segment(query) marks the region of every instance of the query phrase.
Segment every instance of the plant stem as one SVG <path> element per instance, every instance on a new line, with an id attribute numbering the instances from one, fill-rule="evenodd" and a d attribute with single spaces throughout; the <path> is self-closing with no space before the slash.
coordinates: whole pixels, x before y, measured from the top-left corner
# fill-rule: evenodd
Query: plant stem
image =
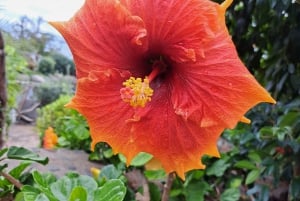
<path id="1" fill-rule="evenodd" d="M 175 177 L 175 173 L 169 173 L 168 176 L 166 183 L 164 186 L 163 191 L 162 197 L 161 201 L 167 201 L 169 200 L 169 196 L 172 185 L 173 182 Z"/>
<path id="2" fill-rule="evenodd" d="M 16 179 L 10 175 L 4 172 L 0 171 L 0 175 L 4 177 L 6 179 L 16 187 L 19 189 L 21 189 L 23 185 Z"/>

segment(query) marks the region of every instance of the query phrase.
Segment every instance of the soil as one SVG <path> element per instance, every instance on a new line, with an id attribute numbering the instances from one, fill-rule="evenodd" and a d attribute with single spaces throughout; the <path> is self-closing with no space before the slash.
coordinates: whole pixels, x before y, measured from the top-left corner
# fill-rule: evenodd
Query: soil
<path id="1" fill-rule="evenodd" d="M 100 168 L 101 164 L 89 161 L 88 159 L 89 155 L 85 152 L 80 150 L 73 150 L 65 149 L 61 148 L 53 150 L 46 150 L 40 147 L 40 138 L 36 129 L 34 125 L 22 124 L 14 124 L 9 128 L 8 135 L 5 139 L 4 147 L 14 146 L 18 146 L 26 148 L 44 157 L 48 157 L 49 161 L 47 165 L 42 165 L 37 163 L 33 163 L 30 167 L 29 171 L 36 169 L 43 173 L 50 172 L 59 177 L 60 177 L 71 171 L 77 172 L 80 174 L 91 175 L 90 168 L 93 167 Z M 18 160 L 4 160 L 3 163 L 8 163 L 8 170 L 14 167 L 21 162 Z"/>

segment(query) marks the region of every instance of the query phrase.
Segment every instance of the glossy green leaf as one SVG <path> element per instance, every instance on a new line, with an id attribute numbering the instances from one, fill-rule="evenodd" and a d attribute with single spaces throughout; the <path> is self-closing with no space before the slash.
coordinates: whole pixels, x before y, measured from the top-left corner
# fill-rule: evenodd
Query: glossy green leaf
<path id="1" fill-rule="evenodd" d="M 229 166 L 231 165 L 227 164 L 225 160 L 220 159 L 216 161 L 211 165 L 213 166 L 208 167 L 206 171 L 206 174 L 210 176 L 213 175 L 218 176 L 216 177 L 221 177 Z"/>
<path id="2" fill-rule="evenodd" d="M 256 163 L 261 163 L 262 160 L 261 159 L 259 152 L 253 150 L 249 152 L 251 153 L 248 154 L 248 158 L 252 161 Z"/>
<path id="3" fill-rule="evenodd" d="M 258 179 L 260 175 L 260 171 L 257 169 L 253 169 L 255 170 L 250 171 L 247 176 L 246 179 L 245 183 L 246 185 L 250 184 L 254 182 Z"/>
<path id="4" fill-rule="evenodd" d="M 129 165 L 136 166 L 142 166 L 144 165 L 154 157 L 150 154 L 143 152 L 141 152 L 135 156 L 131 162 L 131 164 Z"/>
<path id="5" fill-rule="evenodd" d="M 257 169 L 256 165 L 251 162 L 247 160 L 240 160 L 242 161 L 238 161 L 234 166 L 235 167 L 245 169 L 249 169 L 249 170 L 253 169 Z"/>
<path id="6" fill-rule="evenodd" d="M 121 180 L 117 179 L 114 179 L 107 181 L 104 185 L 95 192 L 94 197 L 94 201 L 121 201 L 124 199 L 126 192 L 126 188 Z"/>
<path id="7" fill-rule="evenodd" d="M 291 111 L 286 114 L 285 114 L 280 118 L 278 123 L 280 127 L 289 126 L 293 126 L 295 123 L 300 121 L 300 113 L 296 111 Z"/>
<path id="8" fill-rule="evenodd" d="M 238 201 L 240 197 L 240 192 L 239 188 L 228 188 L 230 189 L 226 189 L 221 195 L 220 200 L 223 201 Z"/>
<path id="9" fill-rule="evenodd" d="M 241 177 L 237 177 L 235 178 L 231 178 L 230 181 L 230 188 L 237 188 L 241 186 L 242 184 L 243 179 Z"/>
<path id="10" fill-rule="evenodd" d="M 186 188 L 185 191 L 186 198 L 186 201 L 204 201 L 204 197 L 207 192 L 211 189 L 209 185 L 209 184 L 204 181 L 199 181 L 197 182 L 190 183 Z"/>
<path id="11" fill-rule="evenodd" d="M 20 164 L 9 171 L 9 174 L 14 177 L 18 179 L 21 175 L 24 170 L 30 165 L 31 165 L 31 162 L 23 161 L 25 162 L 21 162 Z"/>
<path id="12" fill-rule="evenodd" d="M 13 146 L 8 148 L 7 157 L 10 159 L 25 160 L 34 161 L 45 165 L 46 164 L 48 163 L 48 158 L 46 157 L 41 157 L 37 154 L 29 150 L 22 147 L 19 147 Z"/>

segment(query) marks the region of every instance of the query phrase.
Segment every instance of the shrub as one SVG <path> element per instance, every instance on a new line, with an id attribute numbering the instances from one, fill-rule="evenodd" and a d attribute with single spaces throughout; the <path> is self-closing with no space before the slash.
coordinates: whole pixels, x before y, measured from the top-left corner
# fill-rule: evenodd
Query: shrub
<path id="1" fill-rule="evenodd" d="M 64 105 L 70 101 L 71 97 L 67 95 L 63 95 L 65 96 L 60 96 L 60 98 L 44 107 L 38 110 L 37 127 L 39 132 L 42 137 L 46 129 L 50 126 L 54 128 L 55 132 L 58 136 L 58 146 L 73 149 L 82 149 L 88 151 L 90 148 L 90 136 L 87 124 L 83 116 L 76 111 L 71 109 L 65 108 Z"/>
<path id="2" fill-rule="evenodd" d="M 46 81 L 35 88 L 35 92 L 39 101 L 41 106 L 44 106 L 54 101 L 59 98 L 60 95 L 70 95 L 74 93 L 75 89 L 75 78 L 71 76 L 65 76 L 57 74 L 46 77 Z"/>
<path id="3" fill-rule="evenodd" d="M 61 54 L 56 53 L 51 55 L 55 62 L 55 71 L 62 74 L 67 75 L 75 75 L 75 67 L 73 61 Z"/>
<path id="4" fill-rule="evenodd" d="M 40 61 L 38 65 L 38 71 L 43 74 L 47 75 L 49 74 L 53 74 L 55 71 L 55 65 L 56 63 L 54 59 L 50 57 L 43 57 Z"/>

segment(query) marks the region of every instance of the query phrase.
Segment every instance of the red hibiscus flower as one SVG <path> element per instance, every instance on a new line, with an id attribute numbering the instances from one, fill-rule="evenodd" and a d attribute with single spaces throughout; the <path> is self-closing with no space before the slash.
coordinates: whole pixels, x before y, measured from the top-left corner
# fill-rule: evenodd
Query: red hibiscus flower
<path id="1" fill-rule="evenodd" d="M 48 127 L 48 128 L 45 132 L 45 134 L 43 138 L 43 148 L 48 149 L 52 149 L 56 147 L 54 146 L 56 146 L 58 142 L 58 138 L 52 127 Z"/>
<path id="2" fill-rule="evenodd" d="M 151 154 L 162 163 L 163 168 L 169 173 L 174 171 L 183 179 L 184 173 L 192 169 L 205 168 L 200 159 L 204 154 L 219 156 L 216 144 L 217 139 L 225 128 L 234 128 L 238 121 L 250 122 L 243 116 L 250 108 L 261 102 L 268 102 L 275 103 L 271 96 L 261 87 L 240 60 L 225 24 L 225 11 L 233 0 L 227 0 L 220 5 L 208 0 L 87 0 L 82 8 L 68 22 L 52 22 L 53 26 L 63 35 L 70 47 L 73 54 L 76 66 L 78 80 L 76 94 L 68 106 L 77 110 L 85 116 L 89 124 L 92 138 L 92 147 L 99 142 L 106 142 L 111 145 L 115 153 L 122 153 L 126 156 L 128 164 L 136 154 L 143 151 Z"/>

